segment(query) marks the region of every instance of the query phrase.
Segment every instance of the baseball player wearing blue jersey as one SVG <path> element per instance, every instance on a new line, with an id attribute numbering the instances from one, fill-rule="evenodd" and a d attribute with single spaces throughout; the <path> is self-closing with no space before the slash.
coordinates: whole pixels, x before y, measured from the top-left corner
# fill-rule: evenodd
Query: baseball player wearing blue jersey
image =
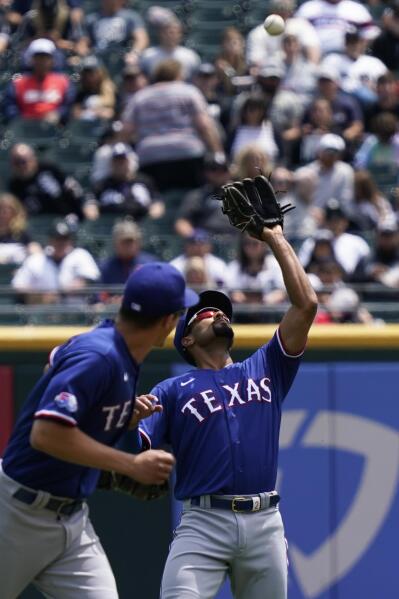
<path id="1" fill-rule="evenodd" d="M 25 404 L 5 452 L 0 471 L 0 599 L 15 599 L 31 581 L 47 597 L 59 599 L 114 599 L 118 597 L 115 581 L 108 561 L 89 520 L 86 498 L 95 490 L 100 469 L 111 470 L 128 475 L 143 483 L 160 484 L 169 477 L 174 461 L 171 455 L 161 450 L 149 451 L 136 456 L 113 448 L 129 425 L 134 409 L 136 384 L 140 364 L 153 347 L 162 345 L 183 311 L 198 301 L 198 295 L 186 288 L 183 277 L 171 265 L 155 262 L 143 266 L 134 272 L 127 281 L 121 307 L 116 322 L 106 321 L 90 332 L 74 337 L 52 352 L 49 368 L 33 389 Z"/>
<path id="2" fill-rule="evenodd" d="M 291 304 L 273 338 L 242 363 L 233 363 L 229 353 L 234 335 L 231 325 L 232 307 L 229 298 L 216 290 L 200 293 L 200 303 L 192 308 L 180 319 L 175 336 L 175 346 L 186 360 L 198 368 L 159 383 L 151 392 L 163 407 L 163 411 L 152 415 L 140 425 L 142 446 L 160 447 L 170 443 L 176 458 L 176 476 L 175 497 L 184 502 L 182 520 L 175 533 L 163 575 L 161 594 L 162 599 L 211 599 L 216 595 L 226 576 L 230 577 L 233 594 L 238 599 L 285 599 L 287 595 L 287 563 L 283 524 L 278 507 L 279 497 L 275 489 L 282 401 L 293 383 L 316 310 L 317 302 L 316 296 L 293 250 L 284 237 L 280 226 L 263 230 L 262 238 L 270 247 L 280 265 Z"/>

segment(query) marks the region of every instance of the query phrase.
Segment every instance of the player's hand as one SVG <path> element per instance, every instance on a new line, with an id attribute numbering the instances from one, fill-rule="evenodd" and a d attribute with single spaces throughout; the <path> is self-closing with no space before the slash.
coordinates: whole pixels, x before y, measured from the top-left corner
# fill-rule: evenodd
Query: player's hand
<path id="1" fill-rule="evenodd" d="M 161 412 L 164 408 L 158 404 L 158 399 L 156 396 L 149 394 L 144 394 L 136 397 L 134 410 L 133 415 L 130 421 L 129 425 L 129 429 L 134 429 L 139 423 L 143 419 L 147 418 L 156 412 Z"/>
<path id="2" fill-rule="evenodd" d="M 132 460 L 130 469 L 125 473 L 137 481 L 146 484 L 162 484 L 169 478 L 176 460 L 171 454 L 162 450 L 149 450 L 135 456 L 131 456 Z"/>

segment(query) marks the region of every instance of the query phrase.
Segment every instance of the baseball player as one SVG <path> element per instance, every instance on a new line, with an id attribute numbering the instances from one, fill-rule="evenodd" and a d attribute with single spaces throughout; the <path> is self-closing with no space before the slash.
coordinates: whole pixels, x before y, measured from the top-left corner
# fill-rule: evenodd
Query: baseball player
<path id="1" fill-rule="evenodd" d="M 243 362 L 233 363 L 230 353 L 234 336 L 231 324 L 232 306 L 228 297 L 219 291 L 206 291 L 200 294 L 200 302 L 180 318 L 175 335 L 175 346 L 185 360 L 198 368 L 159 383 L 150 393 L 163 405 L 163 411 L 152 415 L 140 425 L 142 447 L 160 447 L 166 443 L 171 445 L 176 461 L 175 497 L 183 502 L 183 515 L 174 537 L 163 575 L 161 593 L 161 599 L 212 599 L 229 575 L 235 599 L 285 599 L 287 595 L 287 560 L 283 524 L 278 507 L 279 497 L 275 489 L 281 412 L 282 403 L 295 378 L 306 342 L 309 329 L 316 313 L 317 299 L 306 275 L 293 250 L 284 237 L 281 225 L 264 219 L 267 224 L 257 231 L 251 227 L 249 231 L 268 244 L 280 265 L 291 304 L 272 339 Z M 242 224 L 244 210 L 240 210 L 242 216 L 236 221 Z M 240 193 L 247 194 L 241 185 Z M 263 182 L 258 191 L 263 193 Z"/>
<path id="2" fill-rule="evenodd" d="M 0 466 L 0 599 L 15 599 L 31 581 L 45 596 L 60 599 L 117 599 L 118 595 L 113 574 L 102 547 L 90 523 L 86 499 L 95 489 L 100 469 L 115 471 L 147 484 L 161 484 L 168 478 L 174 463 L 173 456 L 161 450 L 149 451 L 136 456 L 113 448 L 127 428 L 134 412 L 136 383 L 141 363 L 153 346 L 160 346 L 176 324 L 180 314 L 198 301 L 198 295 L 185 287 L 184 279 L 173 266 L 155 261 L 143 266 L 131 274 L 126 284 L 120 310 L 116 322 L 106 321 L 92 331 L 72 338 L 52 352 L 49 367 L 31 392 L 20 415 Z"/>

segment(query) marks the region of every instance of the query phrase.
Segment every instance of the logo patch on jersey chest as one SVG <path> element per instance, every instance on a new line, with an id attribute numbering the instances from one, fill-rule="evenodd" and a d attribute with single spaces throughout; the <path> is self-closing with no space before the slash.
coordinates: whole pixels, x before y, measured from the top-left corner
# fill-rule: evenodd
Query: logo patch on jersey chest
<path id="1" fill-rule="evenodd" d="M 54 401 L 59 408 L 63 408 L 72 413 L 76 412 L 78 409 L 78 404 L 76 396 L 68 392 L 62 392 L 55 396 Z"/>

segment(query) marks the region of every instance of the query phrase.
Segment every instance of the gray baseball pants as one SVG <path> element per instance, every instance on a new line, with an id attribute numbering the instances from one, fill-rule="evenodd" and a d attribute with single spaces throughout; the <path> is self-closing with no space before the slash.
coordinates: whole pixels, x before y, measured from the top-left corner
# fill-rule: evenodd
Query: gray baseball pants
<path id="1" fill-rule="evenodd" d="M 164 571 L 161 590 L 161 599 L 213 599 L 224 582 L 226 575 L 230 577 L 232 591 L 235 599 L 287 599 L 287 557 L 283 523 L 278 508 L 274 507 L 257 512 L 245 513 L 236 513 L 219 509 L 208 509 L 192 507 L 183 513 L 181 521 L 176 530 Z"/>
<path id="2" fill-rule="evenodd" d="M 110 565 L 99 540 L 94 531 L 89 518 L 87 505 L 71 516 L 60 516 L 59 520 L 56 513 L 40 506 L 40 494 L 36 503 L 28 506 L 11 496 L 21 485 L 5 475 L 0 466 L 0 599 L 15 599 L 31 582 L 47 599 L 119 599 L 114 577 Z M 43 493 L 42 500 L 49 496 Z"/>

